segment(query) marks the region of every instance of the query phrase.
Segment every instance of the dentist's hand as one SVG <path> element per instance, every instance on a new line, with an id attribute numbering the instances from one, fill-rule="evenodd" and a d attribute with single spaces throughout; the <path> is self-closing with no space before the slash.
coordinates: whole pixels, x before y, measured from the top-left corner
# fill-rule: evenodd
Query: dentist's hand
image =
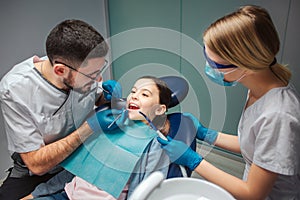
<path id="1" fill-rule="evenodd" d="M 187 166 L 190 170 L 194 170 L 200 163 L 203 159 L 200 155 L 191 149 L 191 148 L 181 141 L 174 140 L 168 136 L 168 138 L 167 136 L 168 141 L 162 139 L 158 137 L 157 139 L 160 144 L 162 145 L 162 149 L 164 149 L 171 161 L 179 165 Z"/>
<path id="2" fill-rule="evenodd" d="M 122 89 L 121 84 L 114 80 L 108 80 L 102 83 L 103 92 L 105 100 L 110 101 L 111 101 L 112 98 L 121 98 L 122 96 Z"/>
<path id="3" fill-rule="evenodd" d="M 87 122 L 90 127 L 93 131 L 95 133 L 99 132 L 100 131 L 109 131 L 113 130 L 117 128 L 120 128 L 124 126 L 124 123 L 128 117 L 128 110 L 124 109 L 120 110 L 113 109 L 109 109 L 107 110 L 99 111 L 97 112 L 89 118 L 88 117 Z"/>

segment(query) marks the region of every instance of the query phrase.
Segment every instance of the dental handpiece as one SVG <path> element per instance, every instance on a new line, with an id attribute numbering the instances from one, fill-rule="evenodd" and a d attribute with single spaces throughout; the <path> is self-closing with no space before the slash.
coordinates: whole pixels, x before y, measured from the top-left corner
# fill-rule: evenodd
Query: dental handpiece
<path id="1" fill-rule="evenodd" d="M 143 112 L 139 111 L 139 112 L 147 121 L 152 129 L 156 131 L 156 132 L 160 138 L 166 141 L 168 141 L 168 140 L 156 127 L 153 123 Z M 182 165 L 179 165 L 181 172 L 183 176 L 184 177 L 188 177 L 187 174 L 186 170 L 185 169 Z"/>

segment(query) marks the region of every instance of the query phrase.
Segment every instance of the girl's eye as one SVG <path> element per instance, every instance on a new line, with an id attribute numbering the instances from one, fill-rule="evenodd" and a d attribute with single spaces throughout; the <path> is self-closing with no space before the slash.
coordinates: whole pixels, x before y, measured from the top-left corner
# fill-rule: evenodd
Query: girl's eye
<path id="1" fill-rule="evenodd" d="M 148 97 L 149 97 L 149 94 L 145 93 L 142 93 L 143 96 Z"/>
<path id="2" fill-rule="evenodd" d="M 130 94 L 131 93 L 135 93 L 136 91 L 135 90 L 131 90 Z"/>

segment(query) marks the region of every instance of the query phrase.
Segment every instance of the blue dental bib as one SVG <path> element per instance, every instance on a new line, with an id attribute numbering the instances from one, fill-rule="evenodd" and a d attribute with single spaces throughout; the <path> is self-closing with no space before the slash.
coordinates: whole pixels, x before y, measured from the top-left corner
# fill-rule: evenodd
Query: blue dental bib
<path id="1" fill-rule="evenodd" d="M 107 192 L 116 198 L 118 198 L 133 172 L 136 165 L 140 158 L 142 157 L 145 150 L 149 144 L 156 135 L 155 131 L 151 129 L 145 124 L 139 121 L 137 122 L 129 121 L 128 125 L 121 129 L 117 129 L 109 132 L 110 133 L 98 133 L 91 136 L 75 151 L 66 159 L 61 164 L 65 169 L 88 182 Z"/>

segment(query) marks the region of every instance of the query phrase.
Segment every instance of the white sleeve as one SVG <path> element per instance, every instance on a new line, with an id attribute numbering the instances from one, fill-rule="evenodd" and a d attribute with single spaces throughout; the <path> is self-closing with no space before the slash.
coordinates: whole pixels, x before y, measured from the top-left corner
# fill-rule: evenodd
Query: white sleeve
<path id="1" fill-rule="evenodd" d="M 257 120 L 255 127 L 257 135 L 255 143 L 255 150 L 253 160 L 254 163 L 270 171 L 285 175 L 293 175 L 297 174 L 300 166 L 299 156 L 300 148 L 300 120 L 290 114 L 284 113 L 276 113 L 272 112 L 274 113 L 270 113 L 259 120 Z"/>
<path id="2" fill-rule="evenodd" d="M 21 94 L 14 94 L 10 91 L 1 91 L 1 106 L 4 119 L 5 128 L 7 136 L 8 144 L 8 149 L 13 152 L 19 152 L 17 153 L 33 151 L 40 148 L 41 145 L 44 145 L 43 138 L 32 118 L 29 110 L 26 105 L 22 104 L 22 99 L 18 99 L 18 95 L 23 95 Z"/>

